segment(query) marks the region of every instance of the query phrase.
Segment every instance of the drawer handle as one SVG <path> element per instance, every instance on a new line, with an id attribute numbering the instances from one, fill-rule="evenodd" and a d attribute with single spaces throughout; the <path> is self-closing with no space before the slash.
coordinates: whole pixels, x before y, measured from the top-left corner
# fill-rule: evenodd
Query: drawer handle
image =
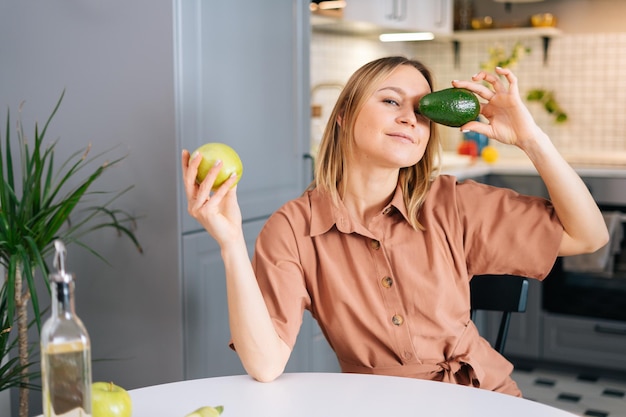
<path id="1" fill-rule="evenodd" d="M 595 332 L 607 334 L 618 335 L 626 336 L 626 328 L 621 328 L 606 326 L 596 324 L 594 328 Z"/>

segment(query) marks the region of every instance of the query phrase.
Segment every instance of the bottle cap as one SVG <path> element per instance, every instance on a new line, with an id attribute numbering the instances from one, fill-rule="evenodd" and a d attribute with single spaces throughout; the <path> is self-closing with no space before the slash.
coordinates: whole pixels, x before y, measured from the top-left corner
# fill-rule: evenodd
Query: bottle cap
<path id="1" fill-rule="evenodd" d="M 65 260 L 67 255 L 65 246 L 61 240 L 58 239 L 54 241 L 55 250 L 55 254 L 53 264 L 57 271 L 49 275 L 49 277 L 52 282 L 61 283 L 67 283 L 72 282 L 73 278 L 71 274 L 66 272 L 65 267 Z"/>

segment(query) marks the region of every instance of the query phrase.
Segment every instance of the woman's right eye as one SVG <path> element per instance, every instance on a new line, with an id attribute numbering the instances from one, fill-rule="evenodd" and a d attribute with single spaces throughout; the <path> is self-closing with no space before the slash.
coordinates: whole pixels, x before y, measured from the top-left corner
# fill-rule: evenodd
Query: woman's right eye
<path id="1" fill-rule="evenodd" d="M 383 102 L 393 105 L 398 106 L 399 104 L 396 100 L 389 98 L 388 99 L 384 99 Z"/>

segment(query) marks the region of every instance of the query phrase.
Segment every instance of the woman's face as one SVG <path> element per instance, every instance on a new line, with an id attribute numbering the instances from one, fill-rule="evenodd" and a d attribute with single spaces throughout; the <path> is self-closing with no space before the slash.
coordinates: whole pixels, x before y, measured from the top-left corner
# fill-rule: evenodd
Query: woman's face
<path id="1" fill-rule="evenodd" d="M 415 165 L 423 157 L 430 135 L 430 121 L 417 113 L 418 105 L 420 98 L 431 91 L 429 84 L 423 75 L 415 68 L 409 65 L 401 65 L 392 72 L 388 77 L 375 87 L 374 93 L 367 99 L 356 119 L 354 129 L 354 151 L 350 158 L 351 162 L 366 164 L 370 168 L 377 166 L 383 168 L 399 168 Z"/>

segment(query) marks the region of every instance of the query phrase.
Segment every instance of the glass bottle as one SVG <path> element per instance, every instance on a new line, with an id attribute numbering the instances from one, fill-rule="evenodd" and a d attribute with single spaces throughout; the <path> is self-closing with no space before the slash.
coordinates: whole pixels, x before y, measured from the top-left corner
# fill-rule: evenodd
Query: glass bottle
<path id="1" fill-rule="evenodd" d="M 44 417 L 80 417 L 91 416 L 91 387 L 92 381 L 90 340 L 85 327 L 75 312 L 74 301 L 74 279 L 73 275 L 65 271 L 65 247 L 61 241 L 54 241 L 56 252 L 54 262 L 57 272 L 50 275 L 50 283 L 52 292 L 51 315 L 44 324 L 41 333 L 41 356 L 43 411 Z"/>

